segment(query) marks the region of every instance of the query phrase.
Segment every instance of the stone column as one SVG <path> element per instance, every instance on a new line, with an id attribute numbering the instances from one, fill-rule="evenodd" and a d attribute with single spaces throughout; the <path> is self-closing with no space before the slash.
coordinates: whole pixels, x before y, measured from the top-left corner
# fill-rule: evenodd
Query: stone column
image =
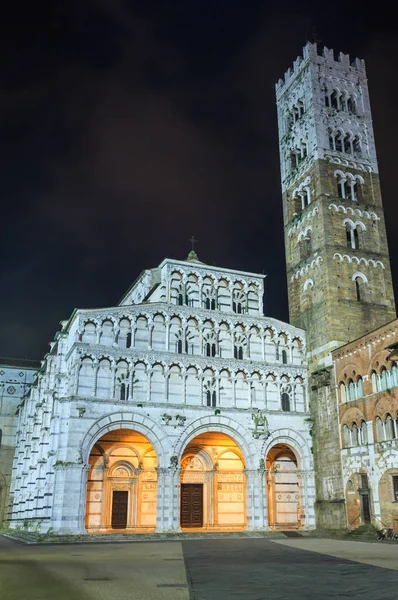
<path id="1" fill-rule="evenodd" d="M 156 532 L 177 532 L 181 531 L 179 526 L 180 486 L 180 477 L 181 469 L 172 467 L 166 468 L 157 467 L 156 471 L 158 476 L 157 491 L 157 505 Z"/>
<path id="2" fill-rule="evenodd" d="M 246 469 L 244 473 L 246 476 L 246 502 L 247 524 L 247 530 L 268 530 L 267 500 L 266 491 L 266 472 L 264 468 L 253 470 Z"/>
<path id="3" fill-rule="evenodd" d="M 61 534 L 86 534 L 84 524 L 86 509 L 86 499 L 87 477 L 90 465 L 84 465 L 79 463 L 73 464 L 66 463 L 55 466 L 55 479 L 53 491 L 53 503 L 51 525 L 55 532 Z"/>

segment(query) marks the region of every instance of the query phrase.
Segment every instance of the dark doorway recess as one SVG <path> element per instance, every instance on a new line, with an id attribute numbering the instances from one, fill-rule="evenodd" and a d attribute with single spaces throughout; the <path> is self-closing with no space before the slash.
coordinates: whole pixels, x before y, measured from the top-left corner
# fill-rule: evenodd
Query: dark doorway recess
<path id="1" fill-rule="evenodd" d="M 203 484 L 181 484 L 181 516 L 180 523 L 182 527 L 203 527 Z"/>

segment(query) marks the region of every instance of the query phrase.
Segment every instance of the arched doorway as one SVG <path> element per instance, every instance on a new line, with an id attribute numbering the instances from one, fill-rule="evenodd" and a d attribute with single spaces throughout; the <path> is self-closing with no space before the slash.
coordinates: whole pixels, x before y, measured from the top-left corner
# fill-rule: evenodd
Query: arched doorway
<path id="1" fill-rule="evenodd" d="M 346 483 L 346 507 L 348 524 L 349 528 L 355 528 L 363 524 L 370 524 L 372 519 L 372 512 L 371 491 L 369 486 L 368 475 L 365 473 L 360 473 L 352 473 Z"/>
<path id="2" fill-rule="evenodd" d="M 241 451 L 233 439 L 222 433 L 210 432 L 198 435 L 186 447 L 181 460 L 180 526 L 184 530 L 196 529 L 234 531 L 244 530 L 246 522 L 245 501 L 245 484 L 244 465 Z"/>
<path id="3" fill-rule="evenodd" d="M 291 448 L 284 444 L 277 444 L 271 448 L 267 455 L 266 466 L 268 471 L 267 480 L 268 506 L 268 517 L 270 527 L 280 529 L 296 529 L 302 526 L 300 494 L 299 483 L 297 470 L 297 460 L 296 456 Z"/>
<path id="4" fill-rule="evenodd" d="M 379 482 L 379 497 L 381 517 L 381 525 L 384 527 L 393 528 L 394 533 L 398 533 L 398 468 L 391 468 L 384 472 Z"/>
<path id="5" fill-rule="evenodd" d="M 101 437 L 92 448 L 89 458 L 90 469 L 88 474 L 86 512 L 86 528 L 88 533 L 121 532 L 131 533 L 148 532 L 155 531 L 156 521 L 157 475 L 156 471 L 157 461 L 156 453 L 148 439 L 140 433 L 126 429 L 118 429 L 110 432 Z"/>

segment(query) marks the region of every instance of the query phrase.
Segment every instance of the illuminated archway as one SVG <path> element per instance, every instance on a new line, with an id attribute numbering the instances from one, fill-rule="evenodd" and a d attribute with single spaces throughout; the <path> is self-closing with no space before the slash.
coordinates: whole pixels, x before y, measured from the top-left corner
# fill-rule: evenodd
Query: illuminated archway
<path id="1" fill-rule="evenodd" d="M 156 523 L 157 475 L 156 471 L 157 459 L 155 451 L 152 445 L 146 437 L 136 431 L 125 429 L 118 429 L 107 433 L 98 439 L 91 450 L 89 458 L 90 469 L 88 474 L 86 508 L 86 528 L 88 533 L 99 533 L 116 531 L 129 533 L 146 532 L 154 531 Z"/>
<path id="2" fill-rule="evenodd" d="M 209 432 L 200 434 L 190 441 L 183 452 L 181 465 L 180 525 L 183 531 L 192 529 L 233 531 L 244 529 L 246 524 L 245 497 L 246 493 L 245 486 L 244 464 L 241 450 L 232 438 L 221 432 Z"/>
<path id="3" fill-rule="evenodd" d="M 276 444 L 269 450 L 266 460 L 266 467 L 268 472 L 267 479 L 268 509 L 268 517 L 270 527 L 278 529 L 297 529 L 303 525 L 302 518 L 302 510 L 301 493 L 299 485 L 298 468 L 298 463 L 297 458 L 293 450 L 287 444 Z"/>

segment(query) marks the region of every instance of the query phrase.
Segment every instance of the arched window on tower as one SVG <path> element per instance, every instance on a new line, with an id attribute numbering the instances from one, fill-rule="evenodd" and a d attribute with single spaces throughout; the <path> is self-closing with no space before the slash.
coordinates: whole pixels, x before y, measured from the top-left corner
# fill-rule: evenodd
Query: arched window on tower
<path id="1" fill-rule="evenodd" d="M 331 105 L 330 100 L 330 96 L 326 87 L 325 85 L 322 90 L 324 94 L 324 97 L 325 107 L 329 108 Z"/>
<path id="2" fill-rule="evenodd" d="M 348 154 L 352 154 L 352 147 L 351 138 L 350 134 L 346 134 L 343 139 L 343 142 L 344 152 Z"/>
<path id="3" fill-rule="evenodd" d="M 362 149 L 360 139 L 358 135 L 354 137 L 352 142 L 353 152 L 354 156 L 358 158 L 362 157 Z"/>
<path id="4" fill-rule="evenodd" d="M 347 111 L 351 114 L 356 114 L 356 106 L 355 99 L 351 96 L 349 96 L 346 101 Z"/>
<path id="5" fill-rule="evenodd" d="M 339 110 L 340 106 L 339 99 L 339 95 L 337 91 L 335 90 L 334 89 L 330 97 L 330 101 L 331 107 L 337 109 L 335 110 Z"/>
<path id="6" fill-rule="evenodd" d="M 281 403 L 282 411 L 289 412 L 290 410 L 290 398 L 288 393 L 284 392 L 283 392 L 281 396 Z"/>
<path id="7" fill-rule="evenodd" d="M 300 259 L 302 260 L 308 258 L 312 253 L 312 233 L 310 229 L 308 229 L 305 234 L 305 235 L 300 238 L 299 246 L 300 252 Z"/>
<path id="8" fill-rule="evenodd" d="M 328 128 L 329 146 L 330 150 L 333 151 L 335 150 L 335 137 L 331 128 Z"/>
<path id="9" fill-rule="evenodd" d="M 352 280 L 354 284 L 354 290 L 356 299 L 359 303 L 365 300 L 365 286 L 367 282 L 367 280 L 365 276 L 361 273 L 356 273 L 352 276 Z"/>
<path id="10" fill-rule="evenodd" d="M 282 360 L 282 364 L 287 364 L 287 354 L 286 350 L 282 350 L 281 354 Z"/>
<path id="11" fill-rule="evenodd" d="M 358 224 L 354 224 L 350 221 L 346 221 L 345 223 L 346 235 L 347 247 L 353 249 L 359 249 L 360 245 L 360 232 L 362 231 L 362 227 Z"/>
<path id="12" fill-rule="evenodd" d="M 362 301 L 362 285 L 363 283 L 361 279 L 357 277 L 355 280 L 355 287 L 356 297 L 357 301 Z"/>
<path id="13" fill-rule="evenodd" d="M 343 150 L 343 135 L 340 131 L 335 135 L 334 139 L 335 145 L 335 150 L 339 152 L 342 152 Z"/>

